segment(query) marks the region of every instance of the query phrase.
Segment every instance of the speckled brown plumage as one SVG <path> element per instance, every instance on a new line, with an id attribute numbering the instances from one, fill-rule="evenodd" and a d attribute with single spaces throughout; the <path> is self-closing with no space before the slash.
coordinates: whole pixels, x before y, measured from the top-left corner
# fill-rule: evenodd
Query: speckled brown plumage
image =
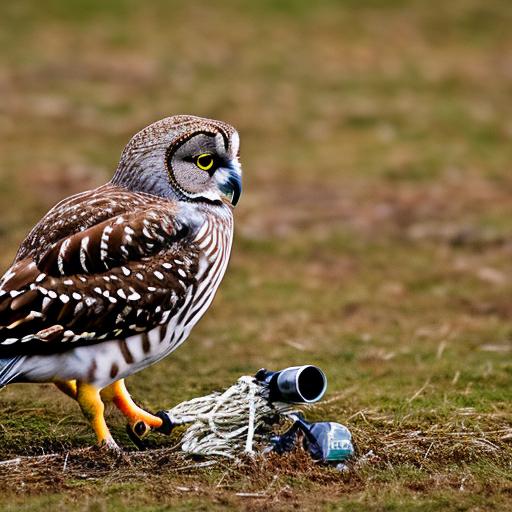
<path id="1" fill-rule="evenodd" d="M 197 272 L 198 254 L 193 250 L 182 256 L 188 233 L 187 226 L 176 225 L 173 215 L 175 208 L 169 200 L 121 191 L 109 184 L 91 192 L 61 203 L 39 223 L 21 247 L 11 271 L 1 283 L 3 294 L 0 298 L 0 332 L 7 331 L 8 337 L 17 341 L 7 345 L 13 351 L 13 344 L 20 345 L 16 353 L 28 353 L 67 349 L 64 340 L 78 344 L 93 343 L 106 338 L 124 338 L 138 332 L 149 330 L 163 320 L 164 312 L 179 308 L 183 302 L 186 290 L 194 280 Z M 178 265 L 174 260 L 181 256 L 184 260 Z M 85 249 L 82 241 L 89 239 Z"/>
<path id="2" fill-rule="evenodd" d="M 133 415 L 133 408 L 118 396 L 119 389 L 113 383 L 157 361 L 179 346 L 208 307 L 222 278 L 229 258 L 232 236 L 232 206 L 239 200 L 241 171 L 238 162 L 238 134 L 226 123 L 188 116 L 175 116 L 155 123 L 134 136 L 123 152 L 118 168 L 111 182 L 94 190 L 75 195 L 60 202 L 35 226 L 20 247 L 13 264 L 0 281 L 0 385 L 16 382 L 55 382 L 70 395 L 76 387 L 76 397 L 86 414 L 85 402 L 97 403 L 94 390 L 115 386 L 119 404 Z M 98 425 L 95 419 L 98 438 L 112 439 Z"/>

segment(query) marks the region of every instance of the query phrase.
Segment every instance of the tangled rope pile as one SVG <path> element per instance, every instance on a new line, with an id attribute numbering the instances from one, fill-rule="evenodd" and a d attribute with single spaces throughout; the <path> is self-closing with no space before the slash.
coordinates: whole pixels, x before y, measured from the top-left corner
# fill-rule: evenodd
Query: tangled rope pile
<path id="1" fill-rule="evenodd" d="M 256 442 L 263 441 L 262 434 L 268 426 L 282 420 L 282 416 L 293 411 L 294 405 L 282 402 L 269 402 L 268 397 L 268 388 L 253 377 L 243 376 L 238 379 L 236 383 L 223 392 L 216 392 L 181 403 L 164 413 L 173 425 L 191 424 L 182 437 L 182 450 L 186 453 L 205 456 L 218 455 L 230 458 L 235 458 L 242 453 L 249 454 L 255 454 L 254 446 Z"/>
<path id="2" fill-rule="evenodd" d="M 311 404 L 319 401 L 327 389 L 327 380 L 324 373 L 315 365 L 293 366 L 279 371 L 271 371 L 261 368 L 254 377 L 242 375 L 233 386 L 222 392 L 216 392 L 181 403 L 169 410 L 156 413 L 162 420 L 162 425 L 155 430 L 168 436 L 176 426 L 190 424 L 182 436 L 181 448 L 184 453 L 206 457 L 219 456 L 237 459 L 242 455 L 252 455 L 257 452 L 266 453 L 273 450 L 280 454 L 293 450 L 298 439 L 302 439 L 303 446 L 315 460 L 330 463 L 342 461 L 354 454 L 350 431 L 342 425 L 334 422 L 307 422 L 296 409 L 297 404 Z M 141 438 L 149 433 L 150 429 L 145 423 L 140 422 L 128 428 L 128 433 L 136 445 L 143 449 Z M 285 433 L 276 433 L 276 426 L 286 422 L 292 424 Z"/>

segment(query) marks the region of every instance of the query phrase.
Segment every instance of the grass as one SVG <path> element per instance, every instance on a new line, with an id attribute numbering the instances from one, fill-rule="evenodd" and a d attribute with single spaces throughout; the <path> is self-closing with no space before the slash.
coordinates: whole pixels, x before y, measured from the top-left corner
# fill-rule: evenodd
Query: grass
<path id="1" fill-rule="evenodd" d="M 346 474 L 313 465 L 302 452 L 258 462 L 198 469 L 170 452 L 173 440 L 153 436 L 153 450 L 112 460 L 87 449 L 95 439 L 73 403 L 48 386 L 11 386 L 0 393 L 0 459 L 57 454 L 2 467 L 0 501 L 4 510 L 200 510 L 275 509 L 459 511 L 508 509 L 512 490 L 512 312 L 511 203 L 512 119 L 510 58 L 512 9 L 509 1 L 458 0 L 433 6 L 429 1 L 294 1 L 150 2 L 35 2 L 25 0 L 1 4 L 0 61 L 0 174 L 2 266 L 6 269 L 25 233 L 50 206 L 68 194 L 99 185 L 110 177 L 124 143 L 139 128 L 171 113 L 191 113 L 227 120 L 241 131 L 245 193 L 236 212 L 236 237 L 231 265 L 213 306 L 184 346 L 156 367 L 129 379 L 133 394 L 147 407 L 155 410 L 231 384 L 240 374 L 302 363 L 319 364 L 330 377 L 326 401 L 307 413 L 311 419 L 332 419 L 346 424 L 353 433 L 358 455 Z M 122 421 L 113 412 L 110 418 L 116 438 L 130 451 Z"/>

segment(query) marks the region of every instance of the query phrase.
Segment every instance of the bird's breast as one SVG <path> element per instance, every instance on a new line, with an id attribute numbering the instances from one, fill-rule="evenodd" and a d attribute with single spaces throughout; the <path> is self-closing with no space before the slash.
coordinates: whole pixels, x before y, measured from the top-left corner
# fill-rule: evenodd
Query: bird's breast
<path id="1" fill-rule="evenodd" d="M 198 271 L 195 279 L 188 288 L 182 306 L 178 309 L 161 324 L 148 332 L 134 335 L 120 343 L 119 351 L 122 359 L 121 364 L 114 368 L 123 373 L 122 377 L 148 366 L 161 359 L 176 349 L 186 340 L 192 329 L 210 306 L 226 270 L 230 255 L 233 233 L 232 221 L 208 216 L 197 232 L 192 243 L 199 253 Z M 127 348 L 131 355 L 126 359 Z M 116 373 L 115 378 L 121 378 Z"/>

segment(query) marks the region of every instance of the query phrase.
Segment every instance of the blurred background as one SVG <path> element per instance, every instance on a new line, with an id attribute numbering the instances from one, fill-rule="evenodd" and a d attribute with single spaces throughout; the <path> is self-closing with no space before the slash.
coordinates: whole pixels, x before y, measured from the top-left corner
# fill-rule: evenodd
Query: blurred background
<path id="1" fill-rule="evenodd" d="M 367 230 L 399 223 L 408 225 L 441 219 L 456 222 L 462 211 L 468 225 L 484 213 L 489 223 L 506 205 L 487 200 L 493 186 L 505 195 L 512 134 L 510 96 L 512 65 L 510 53 L 512 7 L 508 1 L 457 0 L 453 2 L 387 0 L 327 1 L 283 0 L 199 2 L 158 1 L 147 3 L 128 0 L 25 1 L 5 2 L 1 8 L 1 51 L 0 185 L 7 198 L 16 198 L 17 208 L 6 208 L 1 222 L 4 247 L 15 244 L 35 219 L 51 204 L 71 192 L 102 183 L 113 173 L 121 149 L 133 133 L 155 120 L 179 112 L 223 119 L 235 125 L 242 135 L 247 191 L 239 211 L 239 231 L 254 239 L 289 234 L 313 227 L 317 236 L 336 229 Z"/>
<path id="2" fill-rule="evenodd" d="M 328 371 L 332 401 L 316 414 L 344 420 L 361 436 L 361 448 L 380 449 L 384 460 L 395 460 L 382 443 L 382 436 L 439 425 L 510 428 L 511 401 L 512 229 L 512 3 L 506 0 L 454 0 L 448 3 L 417 0 L 279 0 L 199 2 L 114 0 L 49 0 L 42 2 L 20 0 L 0 5 L 0 223 L 1 263 L 5 269 L 28 230 L 51 206 L 65 196 L 106 182 L 114 171 L 122 148 L 134 133 L 157 119 L 181 112 L 231 122 L 241 134 L 245 190 L 236 213 L 236 237 L 231 265 L 211 310 L 183 347 L 153 371 L 134 376 L 131 384 L 145 404 L 156 409 L 227 384 L 244 372 L 299 363 L 317 363 Z M 9 410 L 36 403 L 47 412 L 46 421 L 29 414 L 25 430 L 9 429 L 10 450 L 37 452 L 40 445 L 87 445 L 93 440 L 74 405 L 52 395 L 14 387 L 1 395 L 5 426 L 10 422 Z M 468 463 L 481 455 L 476 445 L 467 452 L 445 447 L 428 453 L 433 462 Z M 491 442 L 510 456 L 510 444 L 496 433 Z M 81 439 L 69 438 L 69 424 L 77 426 Z M 56 428 L 53 420 L 66 413 L 70 417 Z M 416 461 L 419 453 L 412 451 L 407 463 Z"/>

